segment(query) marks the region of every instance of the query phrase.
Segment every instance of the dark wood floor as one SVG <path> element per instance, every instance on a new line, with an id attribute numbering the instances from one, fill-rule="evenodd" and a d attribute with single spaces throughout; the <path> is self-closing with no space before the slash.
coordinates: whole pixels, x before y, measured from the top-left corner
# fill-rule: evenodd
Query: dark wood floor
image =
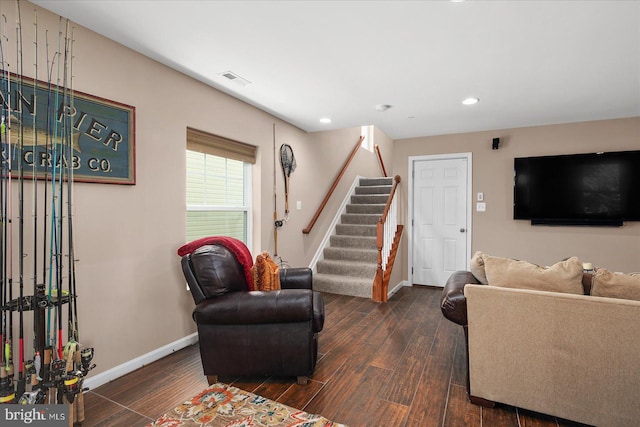
<path id="1" fill-rule="evenodd" d="M 441 288 L 403 287 L 387 304 L 376 304 L 367 299 L 325 294 L 326 322 L 319 339 L 320 358 L 312 378 L 306 386 L 297 385 L 294 378 L 219 378 L 224 382 L 271 399 L 351 426 L 420 427 L 441 426 L 540 427 L 581 425 L 511 407 L 483 408 L 470 404 L 466 398 L 464 338 L 460 327 L 443 318 L 438 305 Z M 143 426 L 208 386 L 202 372 L 197 345 L 189 347 L 85 394 L 85 426 Z"/>

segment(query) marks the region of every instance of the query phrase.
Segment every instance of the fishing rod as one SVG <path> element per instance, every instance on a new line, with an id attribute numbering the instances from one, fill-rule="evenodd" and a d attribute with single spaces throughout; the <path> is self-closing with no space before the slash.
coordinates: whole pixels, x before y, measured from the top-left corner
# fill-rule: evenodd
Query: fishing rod
<path id="1" fill-rule="evenodd" d="M 273 216 L 274 222 L 274 257 L 278 257 L 277 240 L 277 234 L 278 228 L 282 227 L 283 223 L 281 220 L 278 220 L 277 205 L 276 179 L 276 150 L 275 123 L 273 123 L 273 184 L 274 206 L 274 212 Z"/>
<path id="2" fill-rule="evenodd" d="M 6 122 L 6 130 L 8 150 L 9 152 L 7 160 L 7 209 L 8 213 L 7 220 L 7 234 L 6 239 L 8 248 L 6 261 L 8 266 L 7 271 L 7 280 L 6 285 L 8 289 L 8 295 L 6 301 L 7 305 L 13 300 L 13 186 L 12 182 L 13 174 L 13 164 L 12 160 L 14 156 L 15 146 L 11 140 L 12 119 L 11 100 L 11 82 L 10 78 L 11 74 L 7 70 L 8 99 L 8 112 Z M 7 306 L 8 317 L 8 333 L 5 337 L 5 348 L 4 350 L 6 370 L 11 382 L 13 375 L 13 313 Z"/>
<path id="3" fill-rule="evenodd" d="M 61 122 L 60 155 L 58 199 L 58 240 L 57 245 L 58 271 L 56 284 L 57 286 L 57 312 L 58 332 L 57 337 L 58 359 L 64 359 L 62 338 L 63 332 L 62 310 L 63 300 L 63 249 L 64 245 L 63 238 L 64 221 L 63 212 L 64 190 L 64 182 L 66 169 L 65 165 L 68 161 L 68 156 L 67 152 L 68 146 L 66 136 L 69 130 L 68 123 L 69 116 L 65 114 L 64 107 L 67 103 L 68 93 L 67 85 L 68 59 L 68 35 L 69 21 L 67 20 L 65 25 L 64 42 L 64 56 L 62 93 L 62 99 L 63 111 L 58 113 Z"/>
<path id="4" fill-rule="evenodd" d="M 73 206 L 72 202 L 73 196 L 73 182 L 74 176 L 72 135 L 73 129 L 70 125 L 68 134 L 69 142 L 68 146 L 69 154 L 67 180 L 67 193 L 68 223 L 67 227 L 68 231 L 68 263 L 69 297 L 68 340 L 77 342 L 79 341 L 76 286 L 75 263 L 76 262 L 75 255 L 73 228 Z M 74 111 L 73 72 L 73 57 L 74 31 L 72 27 L 69 45 L 70 58 L 69 61 L 69 97 L 70 111 Z"/>
<path id="5" fill-rule="evenodd" d="M 44 356 L 44 362 L 48 369 L 48 375 L 50 386 L 48 390 L 48 401 L 55 404 L 58 400 L 59 385 L 64 371 L 65 364 L 62 359 L 61 328 L 61 271 L 60 226 L 57 205 L 61 203 L 57 190 L 59 175 L 58 167 L 62 165 L 60 158 L 62 147 L 58 147 L 60 139 L 57 133 L 62 129 L 55 113 L 51 118 L 53 122 L 52 150 L 51 183 L 51 225 L 49 245 L 49 274 L 47 303 L 48 307 L 47 320 L 47 346 Z M 55 101 L 52 108 L 55 112 L 60 104 L 60 65 L 62 29 L 62 17 L 60 17 L 58 28 L 58 45 L 54 59 L 58 56 L 55 91 Z M 52 322 L 51 318 L 51 312 L 55 306 L 55 315 Z M 58 299 L 54 300 L 54 279 L 55 281 L 55 294 Z M 53 60 L 51 70 L 51 80 L 53 76 Z M 55 331 L 55 325 L 59 326 L 57 335 Z"/>
<path id="6" fill-rule="evenodd" d="M 0 64 L 3 82 L 0 90 L 3 94 L 2 114 L 0 120 L 0 141 L 2 145 L 2 157 L 0 195 L 2 222 L 0 253 L 0 267 L 1 271 L 0 284 L 0 296 L 2 312 L 0 339 L 0 403 L 15 403 L 15 395 L 8 373 L 9 371 L 7 367 L 8 359 L 5 354 L 8 347 L 5 342 L 8 338 L 8 325 L 7 316 L 12 314 L 7 309 L 8 298 L 7 253 L 8 214 L 7 207 L 8 153 L 10 149 L 7 126 L 5 119 L 9 114 L 10 93 L 8 65 L 5 61 L 4 54 L 4 46 L 9 43 L 6 34 L 7 21 L 6 16 L 2 15 L 0 34 Z"/>
<path id="7" fill-rule="evenodd" d="M 43 291 L 38 279 L 38 187 L 37 176 L 38 174 L 36 153 L 38 146 L 37 111 L 37 88 L 34 84 L 32 123 L 32 131 L 34 136 L 33 147 L 32 181 L 33 191 L 33 294 L 32 298 L 33 320 L 33 369 L 31 373 L 31 380 L 32 390 L 43 380 L 40 375 L 42 366 L 41 354 L 44 352 L 43 337 L 39 335 L 44 333 L 41 327 L 43 320 L 43 312 L 40 308 L 41 298 Z M 34 78 L 37 83 L 38 80 L 38 18 L 37 11 L 34 11 Z M 46 248 L 46 234 L 43 234 L 44 241 L 43 248 Z M 44 395 L 36 394 L 38 400 L 44 398 Z M 45 265 L 43 256 L 43 267 Z"/>
<path id="8" fill-rule="evenodd" d="M 23 73 L 23 55 L 22 24 L 20 6 L 19 0 L 16 3 L 17 22 L 16 35 L 17 57 L 17 67 L 19 71 L 18 84 L 17 108 L 19 116 L 18 159 L 18 245 L 19 258 L 18 260 L 19 290 L 19 297 L 17 302 L 18 318 L 19 322 L 18 329 L 18 346 L 19 348 L 18 369 L 17 397 L 21 397 L 26 390 L 24 370 L 24 311 L 23 307 L 24 295 L 24 259 L 25 255 L 24 248 L 24 167 L 23 162 L 24 140 L 24 113 L 23 92 L 24 88 Z"/>
<path id="9" fill-rule="evenodd" d="M 53 305 L 53 287 L 54 279 L 53 274 L 55 269 L 56 291 L 59 291 L 58 287 L 59 255 L 57 251 L 58 238 L 58 224 L 56 212 L 57 196 L 56 192 L 58 161 L 58 145 L 55 140 L 58 136 L 58 121 L 54 114 L 53 121 L 52 153 L 51 182 L 51 223 L 50 240 L 49 263 L 48 300 L 47 328 L 48 334 L 47 346 L 51 353 L 57 349 L 57 343 L 56 334 L 51 332 L 54 330 L 53 325 L 57 320 L 51 321 L 51 313 Z M 59 104 L 60 80 L 60 61 L 58 58 L 55 94 L 54 111 L 58 108 Z M 56 55 L 60 56 L 60 45 L 62 16 L 59 20 L 58 43 Z M 49 359 L 53 359 L 53 354 L 49 354 Z"/>
<path id="10" fill-rule="evenodd" d="M 49 40 L 48 29 L 45 33 L 45 43 L 47 67 L 47 97 L 46 120 L 46 146 L 45 151 L 48 157 L 44 164 L 43 228 L 43 261 L 42 266 L 43 288 L 43 293 L 46 293 L 47 286 L 46 282 L 47 274 L 47 255 L 51 253 L 51 249 L 47 244 L 48 229 L 47 213 L 49 208 L 48 203 L 48 181 L 49 177 L 50 153 L 52 153 L 53 139 L 53 128 L 52 119 L 54 116 L 51 112 L 51 96 L 53 72 L 57 51 L 49 62 Z M 44 346 L 42 356 L 42 366 L 43 368 L 42 377 L 50 382 L 50 368 L 52 357 L 51 337 L 50 333 L 51 315 L 51 306 L 50 306 L 52 287 L 51 276 L 49 276 L 49 286 L 47 296 L 42 302 L 47 308 L 47 319 L 44 335 Z M 49 256 L 49 273 L 51 273 L 52 267 L 51 259 Z"/>
<path id="11" fill-rule="evenodd" d="M 50 157 L 53 150 L 53 128 L 52 119 L 54 116 L 51 112 L 51 96 L 53 69 L 57 53 L 55 51 L 50 64 L 49 59 L 49 48 L 48 29 L 45 33 L 46 56 L 47 64 L 47 98 L 46 121 L 46 151 L 48 158 L 45 163 L 44 174 L 44 198 L 43 209 L 44 213 L 43 228 L 43 260 L 43 277 L 46 282 L 47 272 L 47 255 L 51 255 L 50 246 L 48 254 L 47 252 L 47 230 L 48 188 L 49 166 L 51 161 Z M 48 303 L 51 295 L 51 278 L 49 278 L 49 285 L 47 301 L 48 315 L 45 337 L 45 348 L 50 348 L 51 344 L 51 338 L 49 333 L 50 319 L 50 315 L 51 309 Z M 49 271 L 51 274 L 51 260 L 49 257 Z"/>

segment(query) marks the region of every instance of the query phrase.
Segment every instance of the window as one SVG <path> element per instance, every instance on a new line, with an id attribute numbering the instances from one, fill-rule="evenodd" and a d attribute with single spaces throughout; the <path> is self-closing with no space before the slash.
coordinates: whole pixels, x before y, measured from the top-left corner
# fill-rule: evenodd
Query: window
<path id="1" fill-rule="evenodd" d="M 202 237 L 217 235 L 223 235 L 236 238 L 248 244 L 251 233 L 251 214 L 250 201 L 251 163 L 246 161 L 233 150 L 226 151 L 205 142 L 201 135 L 209 135 L 188 129 L 187 136 L 186 169 L 186 240 L 190 241 Z M 224 143 L 238 144 L 247 145 L 228 140 Z M 220 142 L 221 138 L 213 136 L 215 142 Z M 194 137 L 194 131 L 200 134 Z M 247 160 L 255 159 L 254 155 Z"/>

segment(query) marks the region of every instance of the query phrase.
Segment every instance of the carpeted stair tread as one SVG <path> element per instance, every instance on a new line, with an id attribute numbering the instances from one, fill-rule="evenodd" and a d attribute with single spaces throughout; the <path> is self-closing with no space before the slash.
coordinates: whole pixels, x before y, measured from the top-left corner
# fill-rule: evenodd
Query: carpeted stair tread
<path id="1" fill-rule="evenodd" d="M 328 260 L 326 259 L 318 261 L 317 266 L 317 272 L 320 273 L 335 274 L 353 277 L 361 277 L 370 280 L 374 278 L 377 266 L 377 263 L 343 260 Z"/>
<path id="2" fill-rule="evenodd" d="M 314 274 L 313 283 L 314 290 L 324 292 L 345 295 L 367 298 L 370 299 L 372 294 L 373 280 L 329 274 L 318 273 Z"/>
<path id="3" fill-rule="evenodd" d="M 370 194 L 384 194 L 388 195 L 391 191 L 392 187 L 390 184 L 389 186 L 383 185 L 375 186 L 361 186 L 355 188 L 355 194 L 361 194 L 359 195 Z"/>
<path id="4" fill-rule="evenodd" d="M 377 263 L 378 250 L 374 249 L 341 248 L 335 247 L 326 247 L 323 252 L 325 260 L 347 260 L 356 261 Z"/>
<path id="5" fill-rule="evenodd" d="M 346 213 L 351 214 L 376 214 L 380 215 L 384 212 L 385 204 L 348 204 L 346 207 Z"/>
<path id="6" fill-rule="evenodd" d="M 372 249 L 377 249 L 376 242 L 376 237 L 356 236 L 332 235 L 330 238 L 330 247 L 349 248 Z"/>
<path id="7" fill-rule="evenodd" d="M 361 186 L 376 186 L 385 185 L 392 186 L 393 184 L 393 178 L 389 177 L 384 177 L 386 178 L 361 178 L 359 182 L 360 187 Z"/>
<path id="8" fill-rule="evenodd" d="M 352 224 L 373 225 L 377 224 L 381 217 L 381 214 L 370 214 L 364 213 L 360 214 L 346 213 L 341 216 L 341 224 Z"/>
<path id="9" fill-rule="evenodd" d="M 353 236 L 363 236 L 376 237 L 376 225 L 350 224 L 336 224 L 336 235 Z"/>
<path id="10" fill-rule="evenodd" d="M 388 194 L 369 194 L 363 195 L 355 194 L 351 196 L 351 204 L 379 204 L 386 205 L 387 200 L 388 198 Z"/>

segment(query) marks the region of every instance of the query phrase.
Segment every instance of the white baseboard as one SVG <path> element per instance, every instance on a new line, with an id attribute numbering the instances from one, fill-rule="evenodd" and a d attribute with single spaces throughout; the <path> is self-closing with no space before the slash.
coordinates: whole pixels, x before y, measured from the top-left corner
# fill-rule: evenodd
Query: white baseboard
<path id="1" fill-rule="evenodd" d="M 189 335 L 143 355 L 96 375 L 85 379 L 82 386 L 91 389 L 96 388 L 115 379 L 160 359 L 174 352 L 197 342 L 198 338 L 197 332 Z"/>
<path id="2" fill-rule="evenodd" d="M 399 289 L 404 286 L 411 286 L 410 282 L 406 280 L 399 282 L 394 288 L 389 291 L 388 292 L 388 298 L 389 298 L 397 292 L 398 292 Z"/>

